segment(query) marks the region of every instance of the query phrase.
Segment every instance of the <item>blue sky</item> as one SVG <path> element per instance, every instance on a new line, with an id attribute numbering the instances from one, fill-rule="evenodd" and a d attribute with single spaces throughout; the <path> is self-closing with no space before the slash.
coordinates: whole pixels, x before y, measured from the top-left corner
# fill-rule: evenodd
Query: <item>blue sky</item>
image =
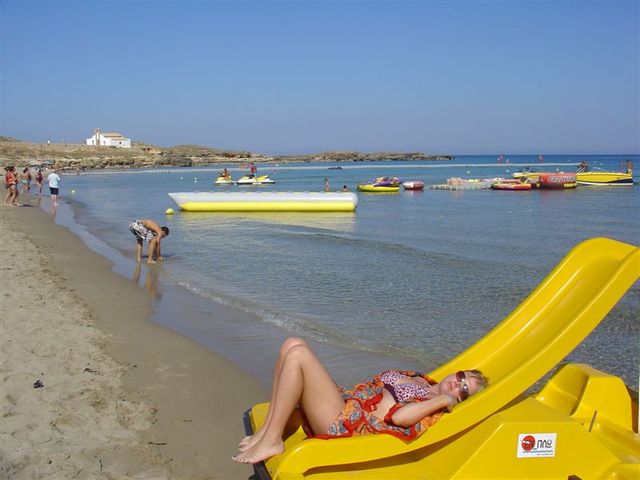
<path id="1" fill-rule="evenodd" d="M 462 154 L 640 153 L 640 1 L 564 1 L 240 1 L 190 0 L 180 1 L 2 0 L 0 32 L 1 83 L 0 134 L 34 142 L 80 142 L 98 127 L 155 145 L 195 144 L 273 154 L 307 153 L 331 150 L 404 151 Z"/>

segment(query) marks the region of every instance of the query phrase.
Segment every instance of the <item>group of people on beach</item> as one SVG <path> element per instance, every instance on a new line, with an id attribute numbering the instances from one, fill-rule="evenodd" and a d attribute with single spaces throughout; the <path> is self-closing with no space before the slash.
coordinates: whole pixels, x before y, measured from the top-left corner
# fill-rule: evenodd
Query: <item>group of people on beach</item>
<path id="1" fill-rule="evenodd" d="M 15 166 L 10 165 L 5 167 L 5 188 L 7 192 L 4 202 L 5 206 L 20 206 L 18 200 L 20 194 L 29 194 L 32 185 L 33 177 L 31 171 L 28 167 L 23 168 L 21 173 L 16 172 Z M 52 204 L 57 204 L 57 198 L 59 191 L 59 186 L 61 179 L 57 172 L 54 168 L 47 176 L 51 197 Z M 44 176 L 41 168 L 35 172 L 35 184 L 38 196 L 41 197 L 44 181 Z"/>

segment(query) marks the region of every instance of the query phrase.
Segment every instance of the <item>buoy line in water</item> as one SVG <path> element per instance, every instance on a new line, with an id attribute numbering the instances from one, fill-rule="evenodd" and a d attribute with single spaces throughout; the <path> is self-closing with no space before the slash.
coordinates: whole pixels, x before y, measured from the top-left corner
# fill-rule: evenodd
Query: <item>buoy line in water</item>
<path id="1" fill-rule="evenodd" d="M 423 165 L 419 164 L 403 165 L 359 165 L 341 166 L 340 170 L 373 169 L 398 169 L 421 168 L 425 169 L 442 168 L 494 168 L 499 167 L 509 168 L 510 170 L 523 168 L 527 167 L 531 168 L 560 167 L 574 167 L 580 164 L 576 162 L 574 163 L 547 163 L 543 164 L 535 163 L 512 163 L 508 165 L 495 163 L 477 164 L 453 164 Z M 211 167 L 201 168 L 184 167 L 173 169 L 148 169 L 138 170 L 134 169 L 106 171 L 100 170 L 95 170 L 77 173 L 79 175 L 107 175 L 130 174 L 157 174 L 214 173 L 221 167 Z M 261 165 L 261 170 L 274 171 L 296 171 L 301 170 L 318 171 L 329 170 L 330 168 L 326 166 L 280 166 L 279 165 Z M 233 172 L 246 172 L 246 168 L 236 167 L 226 168 Z"/>

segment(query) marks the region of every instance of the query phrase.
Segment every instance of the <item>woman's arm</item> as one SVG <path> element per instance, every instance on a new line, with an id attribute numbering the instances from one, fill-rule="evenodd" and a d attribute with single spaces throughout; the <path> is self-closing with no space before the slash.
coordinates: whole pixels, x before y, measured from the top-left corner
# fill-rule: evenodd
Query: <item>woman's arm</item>
<path id="1" fill-rule="evenodd" d="M 408 404 L 396 409 L 395 411 L 391 410 L 391 416 L 387 415 L 385 421 L 391 420 L 394 425 L 405 428 L 411 427 L 427 416 L 444 408 L 450 408 L 457 402 L 453 397 L 446 395 L 440 395 L 431 399 L 423 401 L 415 402 Z"/>

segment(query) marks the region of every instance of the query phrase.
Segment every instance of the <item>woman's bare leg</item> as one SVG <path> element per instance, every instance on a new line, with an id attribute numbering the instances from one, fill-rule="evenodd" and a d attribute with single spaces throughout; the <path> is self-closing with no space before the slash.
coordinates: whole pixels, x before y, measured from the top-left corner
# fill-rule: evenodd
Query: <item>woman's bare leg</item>
<path id="1" fill-rule="evenodd" d="M 272 381 L 271 396 L 269 408 L 265 420 L 260 428 L 252 435 L 244 437 L 239 443 L 240 451 L 245 451 L 256 443 L 262 436 L 264 429 L 271 419 L 273 408 L 272 410 L 279 380 L 283 360 L 292 347 L 301 345 L 309 347 L 303 339 L 296 337 L 288 337 L 283 343 L 280 349 L 278 357 L 274 369 Z"/>
<path id="2" fill-rule="evenodd" d="M 291 414 L 299 403 L 314 432 L 325 432 L 344 407 L 344 402 L 332 378 L 316 356 L 306 344 L 298 344 L 290 347 L 281 361 L 280 372 L 270 408 L 270 417 L 262 429 L 261 436 L 246 449 L 233 459 L 241 463 L 256 463 L 283 452 L 284 447 L 282 437 L 284 429 Z"/>

